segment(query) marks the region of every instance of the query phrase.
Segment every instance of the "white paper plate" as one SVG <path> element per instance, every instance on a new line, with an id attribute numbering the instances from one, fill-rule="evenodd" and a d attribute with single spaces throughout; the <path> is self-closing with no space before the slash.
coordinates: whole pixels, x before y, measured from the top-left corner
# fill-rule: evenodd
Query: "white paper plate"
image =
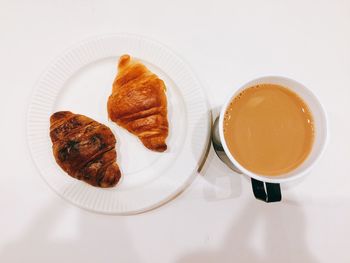
<path id="1" fill-rule="evenodd" d="M 67 200 L 80 207 L 97 212 L 112 214 L 131 214 L 143 212 L 161 205 L 182 191 L 191 181 L 204 157 L 209 141 L 211 118 L 205 95 L 199 82 L 183 61 L 173 53 L 159 43 L 136 36 L 124 35 L 105 36 L 88 40 L 72 48 L 53 62 L 37 83 L 28 113 L 28 140 L 33 159 L 45 181 L 49 184 L 54 191 Z M 119 56 L 126 53 L 141 61 L 151 70 L 164 80 L 167 87 L 169 129 L 169 136 L 167 140 L 168 150 L 164 153 L 156 153 L 145 148 L 137 138 L 108 120 L 106 103 L 111 91 L 112 83 L 116 73 Z M 105 189 L 93 187 L 83 182 L 70 177 L 57 165 L 53 157 L 51 141 L 49 135 L 49 118 L 52 113 L 61 110 L 67 110 L 88 116 L 109 126 L 117 137 L 117 160 L 123 175 L 122 180 L 115 188 Z"/>

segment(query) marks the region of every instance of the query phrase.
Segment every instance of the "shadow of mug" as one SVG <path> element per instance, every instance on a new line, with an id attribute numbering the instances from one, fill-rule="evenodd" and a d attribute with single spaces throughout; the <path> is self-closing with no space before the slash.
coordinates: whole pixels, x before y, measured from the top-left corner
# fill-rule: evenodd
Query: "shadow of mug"
<path id="1" fill-rule="evenodd" d="M 268 205 L 264 203 L 248 200 L 248 202 L 236 210 L 234 218 L 225 230 L 222 240 L 215 246 L 209 248 L 204 248 L 199 246 L 194 250 L 180 256 L 175 263 L 212 263 L 216 262 L 225 263 L 237 262 L 244 263 L 250 263 L 257 262 L 261 263 L 284 262 L 288 263 L 301 262 L 315 263 L 320 261 L 310 248 L 307 238 L 307 219 L 303 207 L 298 203 L 293 202 L 275 203 L 275 205 Z"/>
<path id="2" fill-rule="evenodd" d="M 251 179 L 252 188 L 255 198 L 267 202 L 278 202 L 282 200 L 282 196 L 281 192 L 280 183 L 284 183 L 294 181 L 303 177 L 309 173 L 312 168 L 324 152 L 327 143 L 328 135 L 328 130 L 326 114 L 322 105 L 314 94 L 302 84 L 291 79 L 277 76 L 268 76 L 255 79 L 247 83 L 237 90 L 227 101 L 222 108 L 219 117 L 215 120 L 212 132 L 212 141 L 214 149 L 219 158 L 233 171 L 249 176 Z M 224 125 L 224 116 L 227 109 L 235 96 L 243 91 L 243 90 L 253 86 L 267 83 L 280 85 L 291 90 L 300 96 L 306 103 L 309 107 L 314 119 L 314 127 L 315 131 L 313 146 L 307 158 L 296 168 L 284 174 L 276 176 L 271 176 L 261 175 L 248 170 L 239 163 L 233 156 L 229 150 L 225 140 L 223 129 Z"/>

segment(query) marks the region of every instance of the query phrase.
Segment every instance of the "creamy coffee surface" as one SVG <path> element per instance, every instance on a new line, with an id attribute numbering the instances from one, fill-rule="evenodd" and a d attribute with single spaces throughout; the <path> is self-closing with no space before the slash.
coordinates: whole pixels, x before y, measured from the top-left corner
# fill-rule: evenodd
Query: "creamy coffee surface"
<path id="1" fill-rule="evenodd" d="M 233 98 L 224 116 L 224 135 L 226 143 L 231 153 L 238 162 L 246 169 L 258 174 L 270 176 L 284 174 L 298 167 L 308 156 L 312 148 L 314 137 L 314 124 L 312 115 L 307 105 L 296 93 L 285 87 L 274 84 L 261 84 L 246 89 Z"/>

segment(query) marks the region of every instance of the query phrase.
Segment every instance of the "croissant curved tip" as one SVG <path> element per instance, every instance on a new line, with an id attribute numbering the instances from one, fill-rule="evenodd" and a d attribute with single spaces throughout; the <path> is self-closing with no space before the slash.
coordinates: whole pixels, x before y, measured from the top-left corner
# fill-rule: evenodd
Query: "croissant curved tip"
<path id="1" fill-rule="evenodd" d="M 102 179 L 99 184 L 100 186 L 104 188 L 111 187 L 115 186 L 120 180 L 121 176 L 121 174 L 119 166 L 115 163 L 114 163 L 108 167 Z"/>
<path id="2" fill-rule="evenodd" d="M 125 54 L 121 56 L 119 60 L 118 67 L 120 69 L 124 67 L 129 63 L 131 59 L 130 55 L 126 54 Z"/>
<path id="3" fill-rule="evenodd" d="M 164 145 L 160 145 L 156 147 L 151 149 L 151 150 L 159 152 L 163 152 L 167 150 L 167 146 L 165 143 Z"/>
<path id="4" fill-rule="evenodd" d="M 54 113 L 53 113 L 50 118 L 50 123 L 52 124 L 57 121 L 61 119 L 66 118 L 74 113 L 70 112 L 71 111 L 59 111 Z"/>
<path id="5" fill-rule="evenodd" d="M 166 144 L 163 142 L 159 142 L 159 139 L 155 138 L 156 139 L 150 138 L 152 139 L 143 139 L 142 141 L 145 146 L 149 149 L 153 151 L 159 152 L 163 152 L 167 150 L 167 144 Z"/>

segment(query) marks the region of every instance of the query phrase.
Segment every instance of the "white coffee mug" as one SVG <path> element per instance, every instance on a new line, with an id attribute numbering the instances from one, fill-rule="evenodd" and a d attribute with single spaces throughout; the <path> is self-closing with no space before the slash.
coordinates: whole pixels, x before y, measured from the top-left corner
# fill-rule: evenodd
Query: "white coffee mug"
<path id="1" fill-rule="evenodd" d="M 247 176 L 251 177 L 253 190 L 255 197 L 268 202 L 281 201 L 280 185 L 279 184 L 300 178 L 308 174 L 313 167 L 324 152 L 327 142 L 328 134 L 327 117 L 323 106 L 314 94 L 302 84 L 294 80 L 285 77 L 275 76 L 267 76 L 252 80 L 241 87 L 229 98 L 222 108 L 218 121 L 216 121 L 216 127 L 214 127 L 213 140 L 214 147 L 221 144 L 222 145 L 222 149 L 227 157 L 228 162 L 218 154 L 221 159 L 235 170 Z M 299 166 L 295 169 L 287 173 L 276 176 L 268 176 L 255 173 L 243 167 L 234 157 L 229 150 L 225 140 L 223 129 L 224 123 L 224 115 L 229 105 L 233 98 L 245 89 L 259 84 L 277 84 L 288 88 L 300 96 L 306 103 L 309 107 L 314 119 L 315 134 L 313 146 L 306 160 Z"/>

